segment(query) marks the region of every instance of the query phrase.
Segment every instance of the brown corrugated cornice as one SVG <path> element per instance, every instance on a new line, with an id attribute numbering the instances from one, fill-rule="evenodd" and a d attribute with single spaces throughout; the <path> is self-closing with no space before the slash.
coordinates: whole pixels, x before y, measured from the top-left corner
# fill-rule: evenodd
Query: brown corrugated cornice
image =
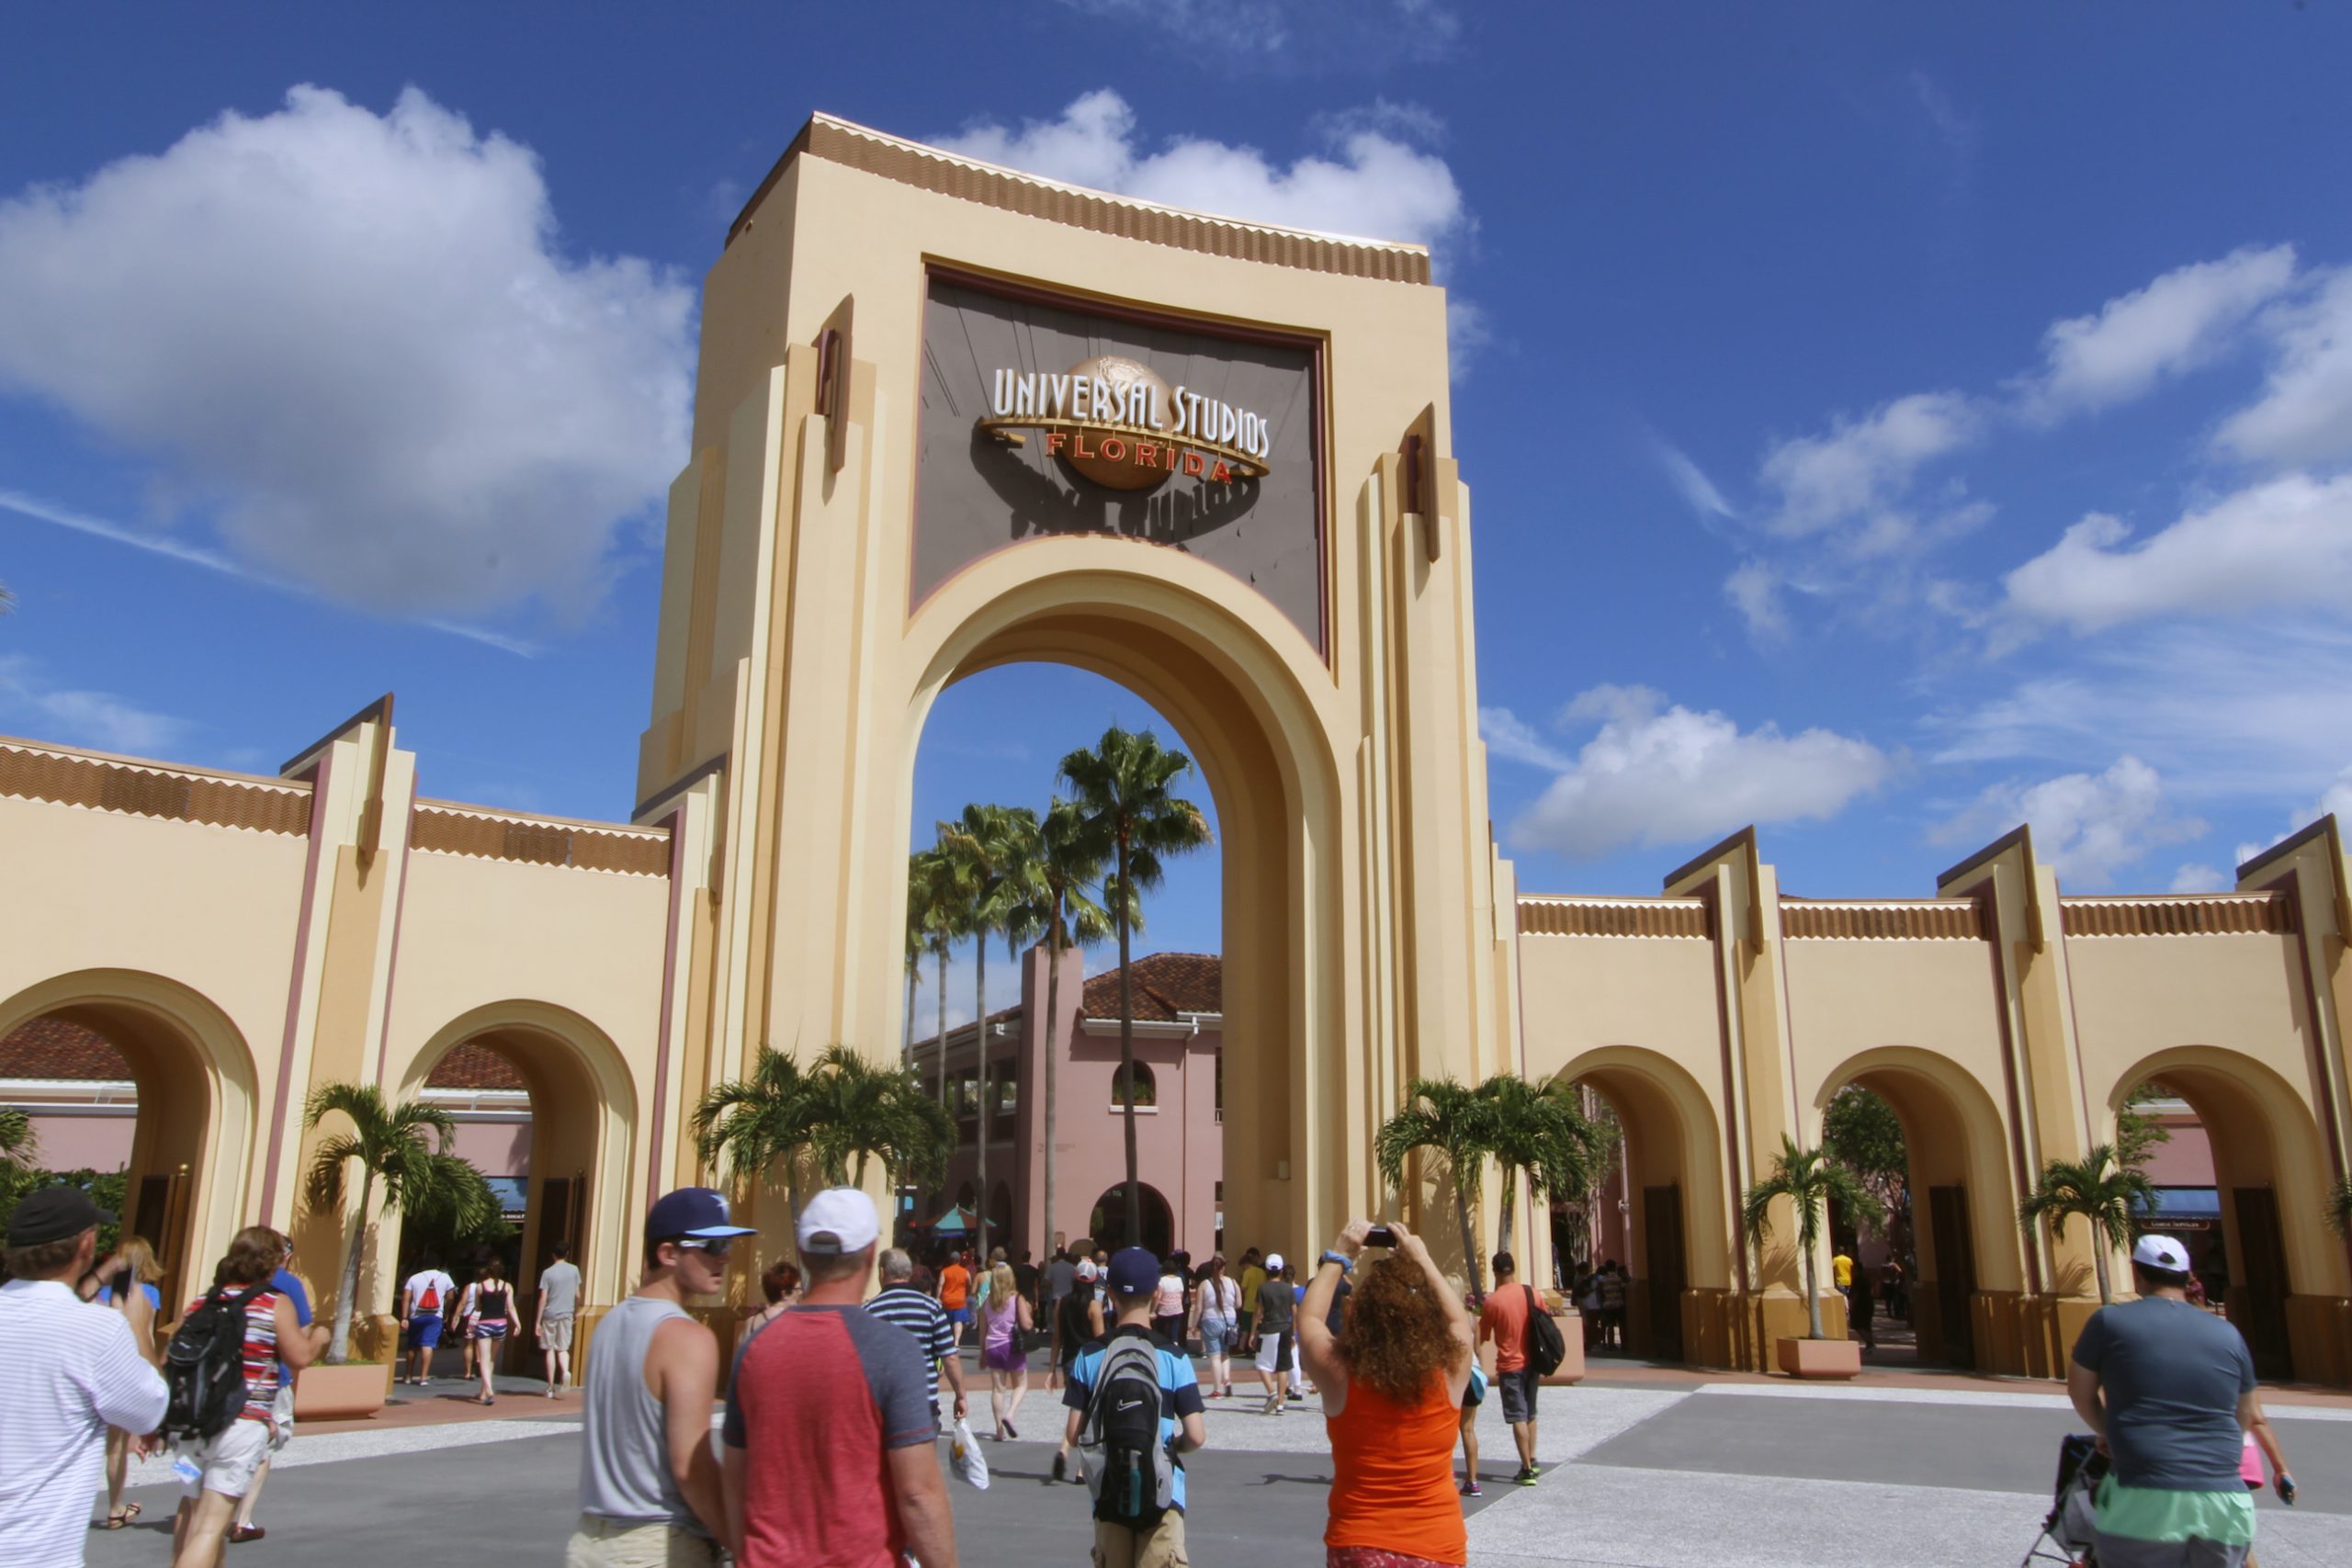
<path id="1" fill-rule="evenodd" d="M 413 812 L 410 843 L 414 850 L 638 875 L 667 877 L 670 867 L 670 840 L 668 829 L 596 825 L 419 802 Z"/>
<path id="2" fill-rule="evenodd" d="M 1705 939 L 1709 932 L 1704 901 L 1694 898 L 1619 899 L 1526 897 L 1518 899 L 1518 931 L 1536 935 Z"/>
<path id="3" fill-rule="evenodd" d="M 813 115 L 759 186 L 729 231 L 729 243 L 750 226 L 756 209 L 793 159 L 805 154 L 925 190 L 1069 226 L 1211 254 L 1345 276 L 1422 285 L 1430 283 L 1430 254 L 1425 246 L 1318 233 L 1203 214 L 1041 178 L 888 135 L 828 115 Z"/>
<path id="4" fill-rule="evenodd" d="M 1782 937 L 1789 939 L 1904 940 L 1983 940 L 1979 905 L 1972 900 L 1821 900 L 1784 897 L 1781 904 Z"/>
<path id="5" fill-rule="evenodd" d="M 2098 937 L 2225 934 L 2292 934 L 2298 927 L 2295 903 L 2282 893 L 2171 897 L 2066 897 L 2060 900 L 2062 930 L 2068 937 Z"/>
<path id="6" fill-rule="evenodd" d="M 11 742 L 0 745 L 0 794 L 105 811 L 305 837 L 309 830 L 312 792 L 306 784 L 266 781 L 148 764 Z"/>

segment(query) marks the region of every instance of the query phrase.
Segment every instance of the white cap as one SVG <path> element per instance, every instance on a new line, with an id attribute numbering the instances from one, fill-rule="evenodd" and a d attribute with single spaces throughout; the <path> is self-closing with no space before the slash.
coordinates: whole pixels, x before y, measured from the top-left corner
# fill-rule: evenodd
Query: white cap
<path id="1" fill-rule="evenodd" d="M 2188 1273 L 2191 1266 L 2186 1250 L 2178 1241 L 2166 1235 L 2149 1234 L 2140 1237 L 2132 1251 L 2132 1262 L 2144 1268 L 2172 1273 Z"/>
<path id="2" fill-rule="evenodd" d="M 878 1240 L 879 1225 L 874 1203 L 862 1190 L 843 1187 L 823 1190 L 809 1200 L 798 1218 L 796 1237 L 801 1253 L 823 1256 L 847 1256 L 872 1246 Z"/>
<path id="3" fill-rule="evenodd" d="M 1076 1279 L 1091 1281 L 1098 1278 L 1098 1269 L 1091 1258 L 1080 1260 L 1076 1267 Z"/>
<path id="4" fill-rule="evenodd" d="M 1270 1253 L 1265 1259 L 1265 1267 L 1268 1274 L 1279 1275 L 1284 1267 L 1284 1260 L 1280 1253 Z"/>

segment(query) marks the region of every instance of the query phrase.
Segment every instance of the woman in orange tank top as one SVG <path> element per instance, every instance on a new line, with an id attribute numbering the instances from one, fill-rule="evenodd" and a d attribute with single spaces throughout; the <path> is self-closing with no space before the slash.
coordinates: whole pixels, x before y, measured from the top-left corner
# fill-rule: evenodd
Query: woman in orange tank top
<path id="1" fill-rule="evenodd" d="M 1466 1564 L 1466 1532 L 1453 1481 L 1452 1455 L 1475 1348 L 1475 1325 L 1419 1239 L 1392 1223 L 1395 1250 L 1363 1267 L 1350 1296 L 1344 1327 L 1335 1335 L 1328 1322 L 1339 1283 L 1354 1267 L 1371 1227 L 1361 1220 L 1348 1226 L 1317 1265 L 1300 1308 L 1297 1333 L 1301 1361 L 1321 1394 L 1335 1467 L 1325 1538 L 1328 1568 L 1420 1568 L 1426 1564 Z"/>

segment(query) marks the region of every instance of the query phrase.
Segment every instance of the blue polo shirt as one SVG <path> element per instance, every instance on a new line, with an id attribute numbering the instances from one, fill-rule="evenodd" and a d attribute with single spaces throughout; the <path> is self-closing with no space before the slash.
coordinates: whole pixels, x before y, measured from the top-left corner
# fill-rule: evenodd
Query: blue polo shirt
<path id="1" fill-rule="evenodd" d="M 1112 1341 L 1125 1337 L 1139 1337 L 1150 1342 L 1159 1352 L 1159 1380 L 1162 1394 L 1159 1433 L 1162 1445 L 1172 1445 L 1182 1417 L 1204 1413 L 1204 1406 L 1191 1359 L 1147 1327 L 1131 1325 L 1117 1327 L 1102 1340 L 1091 1343 L 1078 1353 L 1068 1376 L 1064 1402 L 1066 1407 L 1084 1412 Z M 1182 1514 L 1186 1505 L 1186 1473 L 1181 1461 L 1175 1464 L 1171 1487 L 1171 1506 Z"/>

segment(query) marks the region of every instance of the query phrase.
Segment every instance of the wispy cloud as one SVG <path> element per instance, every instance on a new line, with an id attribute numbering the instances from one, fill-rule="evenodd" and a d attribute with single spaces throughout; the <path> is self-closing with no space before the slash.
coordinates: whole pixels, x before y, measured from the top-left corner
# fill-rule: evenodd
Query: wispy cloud
<path id="1" fill-rule="evenodd" d="M 0 716 L 12 716 L 10 725 L 63 741 L 119 753 L 151 756 L 175 748 L 190 728 L 185 720 L 143 708 L 112 694 L 61 686 L 49 679 L 40 662 L 26 655 L 0 655 Z"/>
<path id="2" fill-rule="evenodd" d="M 0 509 L 123 547 L 127 547 L 285 594 L 314 602 L 324 602 L 322 596 L 305 586 L 260 572 L 222 552 L 162 535 L 139 531 L 17 491 L 0 489 Z M 524 658 L 536 658 L 541 649 L 534 642 L 494 630 L 436 619 L 423 619 L 416 624 L 445 634 L 468 639 Z"/>
<path id="3" fill-rule="evenodd" d="M 1713 532 L 1717 520 L 1736 519 L 1737 513 L 1713 480 L 1687 453 L 1662 437 L 1653 435 L 1651 442 L 1652 451 L 1673 489 L 1700 521 Z"/>

